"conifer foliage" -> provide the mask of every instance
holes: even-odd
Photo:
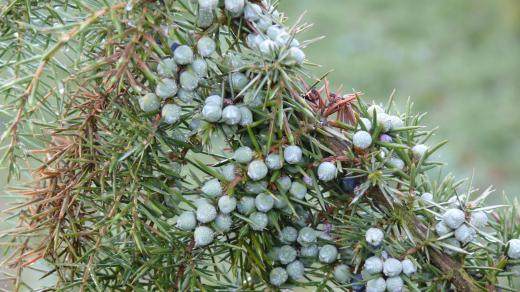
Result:
[[[36,261],[45,261],[52,267],[44,276],[56,278],[55,289],[92,291],[119,290],[196,290],[243,291],[307,287],[319,290],[380,291],[515,291],[515,269],[520,263],[520,232],[516,205],[485,205],[493,189],[479,191],[466,182],[435,175],[442,163],[432,160],[434,152],[446,143],[434,145],[429,141],[433,133],[420,125],[423,115],[413,113],[411,103],[400,113],[390,98],[387,106],[366,103],[359,92],[332,91],[324,77],[316,78],[303,51],[316,40],[300,40],[297,34],[310,26],[301,18],[291,25],[270,1],[237,0],[91,1],[13,1],[1,8],[0,71],[3,105],[0,112],[10,121],[2,137],[2,161],[18,187],[9,190],[20,199],[4,212],[18,219],[18,226],[3,233],[2,240],[8,248],[4,263],[15,269],[14,289],[39,284],[22,282],[20,275]]]

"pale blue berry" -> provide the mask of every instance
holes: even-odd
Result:
[[[219,0],[198,0],[199,6],[202,7],[211,9],[215,9],[217,7]]]
[[[356,148],[363,149],[363,150],[369,148],[372,143],[372,138],[370,134],[368,132],[364,131],[359,131],[355,133],[352,139],[353,143],[353,144]]]
[[[257,210],[263,212],[267,212],[272,209],[274,205],[274,201],[273,197],[267,194],[261,193],[256,196],[255,201],[255,206]]]
[[[349,279],[350,281],[351,275],[350,270],[348,266],[344,264],[340,264],[334,267],[334,276],[336,281],[342,284],[348,283]]]
[[[255,94],[255,91],[251,90],[246,93],[244,97],[244,103],[250,107],[254,107],[253,108],[261,106],[264,102],[264,96],[261,92],[257,94]]]
[[[303,63],[303,60],[305,57],[302,51],[298,48],[294,47],[298,51],[294,52],[293,53],[290,49],[294,48],[292,47],[288,50],[288,55],[285,60],[284,60],[286,64],[290,65],[299,64]],[[279,34],[278,35],[275,40],[274,40],[278,47],[287,46],[292,37],[289,33],[288,33],[284,31]],[[298,63],[300,59],[301,59],[301,63]]]
[[[232,89],[237,93],[239,92],[246,87],[249,82],[249,80],[245,74],[238,72],[236,72],[231,74],[230,81]]]
[[[182,88],[178,90],[177,95],[180,100],[185,103],[190,103],[197,97],[197,93],[193,91],[189,91]]]
[[[305,227],[301,229],[300,229],[298,233],[298,237],[297,240],[300,245],[305,246],[311,245],[317,241],[317,234],[315,230],[309,227]]]
[[[383,132],[387,132],[391,130],[392,128],[392,123],[391,116],[385,113],[381,113],[377,115],[377,121],[378,125],[380,125],[383,131]]]
[[[377,274],[383,271],[383,262],[380,258],[376,256],[373,256],[365,260],[364,269],[368,274]]]
[[[471,227],[466,224],[462,224],[461,226],[456,229],[454,234],[456,239],[460,241],[461,243],[465,244],[470,242],[474,239],[476,235],[476,231]]]
[[[289,243],[296,241],[298,235],[298,231],[293,227],[289,226],[282,228],[280,235],[280,239],[282,242]]]
[[[418,160],[422,158],[426,153],[428,150],[428,146],[427,146],[423,144],[418,144],[413,147],[412,148],[412,153],[414,158]]]
[[[222,193],[222,187],[218,179],[211,179],[204,184],[201,189],[203,193],[211,197],[217,197],[221,195]]]
[[[289,191],[291,195],[298,199],[304,199],[306,194],[307,194],[307,186],[297,181],[292,182],[292,183]]]
[[[195,229],[194,234],[195,247],[200,247],[205,246],[209,244],[213,241],[214,237],[214,233],[212,229],[208,227],[204,226],[200,226]]]
[[[242,197],[239,201],[237,205],[237,208],[240,213],[246,215],[253,211],[255,207],[255,199],[251,197]]]
[[[427,192],[426,192],[421,195],[421,199],[425,202],[429,203],[433,202],[433,195],[431,193]]]
[[[186,231],[195,229],[195,228],[197,224],[196,218],[194,213],[190,211],[186,211],[182,213],[181,213],[177,219],[176,225],[178,229],[184,230]]]
[[[225,180],[229,182],[233,181],[236,177],[235,172],[235,165],[231,164],[229,164],[222,167],[221,173]]]
[[[486,227],[488,220],[487,214],[483,211],[478,211],[476,212],[472,212],[470,220],[470,223],[474,226],[478,228]]]
[[[252,229],[256,231],[260,231],[264,230],[267,226],[268,222],[268,218],[266,214],[261,212],[253,212],[249,217],[250,221],[252,222],[251,227]]]
[[[453,208],[448,210],[442,215],[442,219],[445,224],[452,229],[456,229],[464,223],[465,219],[465,215],[463,211],[462,210]]]
[[[240,16],[242,13],[244,9],[245,4],[245,0],[224,0],[225,8],[229,13],[231,16],[236,17]]]
[[[168,104],[163,107],[162,112],[161,114],[164,121],[168,124],[173,124],[177,122],[180,119],[181,115],[181,109],[179,106],[172,104]]]
[[[395,129],[402,128],[404,125],[403,121],[398,117],[396,116],[391,116],[389,117],[391,125],[391,129]]]
[[[196,213],[196,217],[199,222],[204,223],[208,223],[212,221],[216,218],[217,214],[217,210],[216,209],[213,205],[207,204],[202,204],[197,208]]]
[[[160,107],[160,101],[158,97],[154,94],[153,93],[149,93],[139,98],[139,104],[141,109],[145,112],[152,112],[158,110]]]
[[[197,49],[199,53],[202,57],[208,57],[212,55],[215,52],[216,48],[216,44],[214,40],[211,38],[206,36],[201,38],[200,38],[197,44]]]
[[[514,259],[520,259],[520,239],[512,239],[508,241],[507,246],[508,244],[508,249],[507,254],[509,258]]]
[[[190,128],[190,129],[194,131],[199,129],[201,124],[201,120],[196,118],[193,118],[190,122],[189,126]]]
[[[402,271],[402,265],[400,261],[394,258],[389,258],[384,262],[383,267],[383,272],[386,276],[390,277],[394,277],[399,275]]]
[[[270,283],[275,286],[280,286],[284,284],[287,280],[288,279],[288,275],[285,269],[281,267],[276,267],[271,271],[269,275]]]
[[[400,170],[403,170],[405,166],[405,165],[404,161],[399,158],[395,157],[391,157],[389,161],[389,164]]]
[[[197,26],[202,28],[206,28],[210,27],[213,23],[214,19],[214,14],[212,9],[210,8],[205,8],[201,6],[198,10],[197,18],[196,23]]]
[[[191,65],[191,68],[197,77],[202,78],[207,77],[208,73],[208,66],[205,60],[200,58],[196,58]]]
[[[207,199],[202,197],[197,199],[192,203],[197,207],[197,208],[203,205],[207,204],[211,204],[211,202]]]
[[[297,255],[297,253],[295,249],[291,246],[289,245],[285,245],[281,247],[278,253],[278,260],[279,260],[281,264],[285,265],[288,264],[296,259]]]
[[[358,129],[361,130],[370,131],[372,128],[372,123],[369,119],[365,118],[360,118],[360,120],[358,122]],[[365,126],[364,127],[364,130],[363,127],[361,125]]]
[[[267,189],[267,182],[265,181],[260,181],[256,182],[247,182],[245,188],[248,193],[257,194],[259,194],[263,192]]]
[[[444,246],[443,251],[446,254],[450,256],[452,256],[458,253],[457,249],[460,249],[461,246],[459,241],[456,239],[452,237],[450,238],[444,240],[444,241],[446,244],[454,248],[450,248],[451,247]]]
[[[230,212],[234,211],[237,205],[237,200],[235,197],[227,196],[227,195],[221,197],[218,202],[218,206],[220,211],[225,214],[232,213]]]
[[[267,29],[266,33],[268,37],[272,40],[275,40],[279,34],[283,32],[284,31],[280,26],[276,25],[272,25]]]
[[[269,17],[265,16],[261,16],[260,19],[255,22],[256,26],[257,29],[263,32],[265,32],[272,23],[272,21]]]
[[[300,147],[295,145],[291,145],[291,146],[286,147],[284,151],[284,158],[287,163],[292,164],[296,164],[302,161],[302,151]]]
[[[253,152],[250,147],[244,146],[243,146],[236,149],[233,156],[234,160],[238,162],[239,163],[245,164],[250,162],[253,158]]]
[[[320,180],[325,181],[330,181],[336,178],[337,174],[337,169],[335,165],[333,163],[329,162],[322,162],[319,166],[317,171],[318,177]]]
[[[249,48],[254,49],[258,49],[259,46],[262,41],[266,39],[265,38],[259,34],[250,33],[246,38],[246,43]]]
[[[173,54],[174,55],[174,59],[178,65],[187,65],[193,62],[193,57],[194,57],[192,49],[188,46],[186,45],[182,45],[175,49],[175,50]]]
[[[303,278],[304,276],[305,269],[303,263],[300,261],[296,260],[287,265],[286,269],[289,276],[292,280],[298,280]]]
[[[274,262],[278,261],[278,255],[280,248],[278,247],[273,247],[267,254],[267,255],[272,262]]]
[[[253,123],[253,115],[250,109],[245,106],[241,106],[239,107],[241,119],[239,124],[244,127],[249,125]]]
[[[436,232],[439,236],[443,236],[453,231],[443,222],[441,221],[435,225],[435,228]]]
[[[367,110],[368,113],[370,117],[373,117],[375,112],[377,115],[378,116],[385,113],[384,109],[381,106],[374,104],[370,106],[369,106]]]
[[[221,119],[222,113],[222,109],[219,105],[212,103],[211,103],[204,105],[204,106],[202,110],[202,115],[205,120],[209,122],[217,122]]]
[[[277,182],[279,189],[279,190],[284,192],[288,191],[291,187],[292,183],[291,179],[287,176],[282,176],[278,178],[276,182]]]
[[[300,48],[294,47],[292,47],[288,50],[288,54],[285,61],[285,64],[290,65],[301,65],[304,63],[305,59],[305,54]]]
[[[278,209],[283,209],[288,206],[288,202],[287,201],[284,197],[280,196],[277,196],[274,200],[274,207]]]
[[[223,98],[218,95],[210,95],[212,96],[208,96],[205,100],[205,105],[211,104],[218,105],[220,107],[224,106],[223,105]]]
[[[408,276],[410,276],[416,273],[417,272],[417,268],[414,263],[410,260],[408,259],[406,259],[402,261],[403,273]]]
[[[258,47],[258,48],[262,55],[266,56],[267,57],[273,57],[276,51],[277,47],[276,43],[273,41],[269,39],[265,39],[267,40],[262,41]]]
[[[248,164],[247,174],[252,180],[257,181],[262,179],[267,176],[268,171],[267,167],[263,161],[261,160],[255,160]]]
[[[178,68],[177,64],[175,63],[174,59],[170,58],[166,58],[159,62],[159,63],[157,67],[158,74],[162,77],[172,78],[176,75]]]
[[[282,162],[280,158],[280,155],[275,153],[271,153],[265,158],[265,162],[268,168],[272,170],[277,170],[282,168]]]
[[[369,280],[366,285],[366,292],[384,292],[386,289],[386,282],[384,278],[380,277],[376,279]]]
[[[386,280],[386,291],[391,292],[402,292],[404,287],[404,283],[402,279],[400,277],[396,276],[397,277],[391,277]]]
[[[225,214],[220,214],[216,217],[215,222],[215,224],[220,231],[224,232],[228,232],[231,230],[232,222],[233,224],[231,216]]]
[[[180,75],[179,79],[180,81],[181,88],[186,90],[188,91],[192,91],[196,89],[198,85],[199,79],[199,77],[194,73],[190,71],[183,71]]]
[[[244,18],[249,21],[252,22],[259,20],[261,15],[262,15],[262,9],[259,5],[251,3],[247,3],[244,9]]]
[[[317,256],[319,251],[319,249],[317,245],[315,244],[311,244],[313,245],[304,246],[301,248],[300,253],[301,256],[304,257],[312,258]]]
[[[337,248],[333,245],[325,245],[320,248],[319,253],[319,258],[320,262],[327,263],[331,263],[337,260],[338,251]]]
[[[165,78],[165,79],[160,80],[157,84],[155,92],[156,95],[163,99],[167,98],[172,97],[176,94],[178,89],[176,81],[172,79]]]
[[[227,105],[222,112],[222,121],[229,125],[234,125],[238,124],[241,120],[241,113],[238,107],[234,105]]]
[[[379,246],[382,242],[384,238],[384,234],[382,230],[377,228],[370,228],[366,231],[365,236],[365,238],[368,243],[374,246]]]

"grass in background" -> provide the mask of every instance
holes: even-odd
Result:
[[[316,24],[304,35],[309,38],[326,35],[325,39],[307,49],[307,56],[313,62],[323,65],[323,72],[334,69],[329,79],[334,86],[342,85],[347,90],[353,88],[364,92],[366,100],[384,102],[395,87],[397,102],[403,104],[410,95],[416,105],[415,110],[429,113],[425,125],[440,126],[437,136],[438,140],[449,139],[450,143],[441,151],[441,160],[449,162],[447,170],[452,171],[459,177],[471,176],[474,168],[476,183],[481,189],[491,184],[496,186],[499,192],[506,191],[510,197],[516,197],[520,184],[520,120],[520,2],[512,0],[434,1],[403,0],[397,1],[376,0],[370,1],[321,0],[283,0],[280,7],[293,21],[306,10],[305,22]]]

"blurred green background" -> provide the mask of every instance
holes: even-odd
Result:
[[[429,113],[424,123],[432,128],[440,126],[435,138],[438,142],[447,139],[451,142],[441,150],[439,159],[448,162],[447,171],[451,171],[459,178],[471,176],[475,169],[475,185],[481,189],[493,184],[497,190],[497,200],[503,190],[511,197],[516,197],[520,184],[520,0],[484,0],[460,1],[448,0],[427,1],[409,0],[391,1],[383,0],[361,1],[329,0],[283,0],[279,9],[287,14],[291,24],[305,11],[305,22],[314,23],[313,27],[304,34],[305,38],[327,37],[306,49],[308,59],[324,66],[317,70],[320,74],[335,69],[329,76],[333,89],[342,84],[346,92],[354,89],[364,92],[366,101],[385,102],[395,87],[398,104],[403,104],[410,95],[416,106],[414,110]]]

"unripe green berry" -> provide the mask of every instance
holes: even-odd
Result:
[[[213,241],[214,237],[214,233],[212,229],[208,227],[204,226],[200,226],[195,229],[194,234],[195,247],[200,247],[205,246],[209,244]]]
[[[307,194],[307,187],[303,184],[297,181],[292,182],[292,183],[289,191],[291,195],[298,199],[304,199],[306,194]]]
[[[298,234],[298,232],[294,227],[288,226],[282,229],[280,233],[280,240],[285,243],[290,243],[296,241]]]
[[[300,261],[296,260],[287,265],[286,269],[289,276],[292,280],[298,280],[303,278],[304,277],[305,269],[303,263]]]
[[[263,161],[261,160],[255,160],[248,164],[247,174],[252,180],[257,181],[262,179],[267,176],[268,171],[267,167]]]
[[[250,147],[245,146],[243,146],[236,149],[233,156],[234,160],[238,162],[239,163],[245,164],[250,162],[252,160],[253,156],[253,152]]]
[[[173,78],[175,77],[178,69],[178,67],[173,58],[166,58],[159,62],[159,63],[157,67],[158,74],[162,77]]]
[[[236,72],[231,74],[230,81],[232,89],[236,92],[234,93],[239,93],[240,91],[246,87],[249,82],[249,80],[245,74],[238,72]]]
[[[158,110],[160,107],[160,101],[158,97],[154,94],[153,93],[149,93],[139,98],[139,104],[141,109],[145,112],[152,112]]]
[[[342,284],[348,283],[351,277],[351,275],[350,270],[348,266],[344,264],[340,264],[334,267],[334,277],[336,281]]]
[[[280,191],[284,192],[288,191],[291,187],[292,183],[291,179],[287,176],[282,176],[278,178],[276,182],[277,182],[278,186]]]
[[[330,181],[336,178],[337,174],[337,169],[335,165],[333,163],[329,162],[322,162],[319,166],[317,171],[318,177],[320,180],[325,181]]]
[[[514,259],[520,259],[520,239],[512,239],[508,241],[507,246],[508,244],[508,249],[507,254],[509,258]]]
[[[222,109],[220,106],[213,103],[205,104],[202,110],[202,115],[205,120],[209,122],[217,122],[221,119],[222,113]]]
[[[370,228],[366,231],[365,236],[365,238],[368,243],[374,246],[379,246],[382,242],[384,238],[384,234],[382,230],[377,228]]]
[[[364,131],[359,131],[354,134],[354,135],[352,139],[352,142],[355,147],[363,150],[369,148],[372,143],[372,138],[371,136],[368,132]]]
[[[268,218],[266,214],[261,212],[253,212],[249,217],[249,218],[252,223],[253,224],[250,224],[252,229],[256,231],[260,231],[264,230],[267,226],[268,222]]]
[[[217,214],[217,210],[216,209],[213,205],[207,204],[202,204],[197,208],[196,213],[197,220],[202,223],[208,223],[212,221],[216,218]]]
[[[396,276],[397,277],[391,277],[386,280],[386,291],[391,292],[402,292],[404,287],[404,283],[402,279],[400,277]]]
[[[239,107],[241,119],[239,124],[244,127],[253,123],[253,115],[250,109],[245,106],[241,106]]]
[[[237,205],[237,208],[240,213],[246,215],[253,211],[255,207],[255,199],[251,197],[242,197],[239,201]]]
[[[221,195],[222,195],[222,187],[218,179],[212,179],[208,181],[202,186],[202,192],[208,196],[213,197],[217,197]]]
[[[280,158],[280,155],[275,153],[271,153],[265,158],[265,162],[268,168],[272,170],[277,170],[282,168],[282,162]]]
[[[416,273],[417,272],[417,268],[415,264],[410,260],[408,259],[406,259],[402,261],[403,273],[408,276],[410,276]]]
[[[186,45],[182,45],[177,48],[176,49],[173,54],[174,55],[174,59],[178,65],[187,65],[193,62],[193,57],[194,57],[192,49],[188,46]]]
[[[319,258],[320,262],[325,263],[331,263],[337,260],[338,251],[337,248],[333,245],[325,245],[320,248],[319,253]]]
[[[218,202],[218,206],[220,211],[225,214],[232,213],[230,212],[234,211],[237,205],[237,200],[235,197],[227,196],[227,195],[221,197]]]
[[[287,280],[288,279],[288,275],[285,269],[281,267],[276,267],[271,271],[269,276],[270,282],[272,285],[276,286],[280,286],[284,284]]]
[[[181,109],[179,106],[172,104],[168,104],[163,107],[162,112],[161,114],[164,121],[168,124],[173,124],[177,122],[180,119],[181,115]]]
[[[256,182],[247,182],[245,188],[248,193],[257,194],[259,194],[263,192],[267,189],[267,182],[265,181],[260,181]]]
[[[369,280],[366,285],[366,292],[384,292],[386,289],[386,281],[381,277],[380,277],[376,279]]]
[[[215,224],[220,231],[224,232],[228,232],[231,230],[232,222],[233,224],[231,216],[225,214],[220,214],[216,217],[215,222]]]
[[[317,256],[319,251],[319,249],[317,245],[315,244],[311,244],[313,245],[303,246],[300,251],[300,255],[303,257],[313,258]]]
[[[402,265],[400,261],[394,258],[389,258],[384,262],[383,267],[383,272],[386,276],[390,277],[394,277],[399,275],[402,271]]]
[[[195,228],[197,224],[196,218],[194,213],[190,211],[186,211],[182,213],[181,213],[177,219],[176,225],[178,229],[184,230],[186,231],[195,229]]]
[[[197,17],[196,24],[197,26],[202,28],[206,28],[210,27],[213,23],[214,19],[214,16],[213,9],[206,8],[202,7],[199,7]]]
[[[288,202],[287,201],[284,197],[280,196],[277,196],[274,200],[274,207],[277,209],[283,209],[288,206]]]
[[[199,54],[203,57],[208,57],[212,55],[215,51],[216,49],[216,45],[215,41],[211,38],[206,36],[199,39],[199,40],[197,44],[197,49]]]
[[[376,256],[373,256],[365,260],[364,269],[364,271],[368,273],[369,274],[377,274],[382,272],[383,270],[383,262],[380,258]]]
[[[418,160],[422,158],[426,153],[428,149],[428,146],[422,144],[418,144],[413,147],[412,148],[412,153],[414,158]]]
[[[305,227],[301,229],[300,229],[298,233],[298,237],[297,240],[300,245],[305,246],[311,245],[317,241],[317,234],[315,230],[309,227]]]
[[[234,105],[227,105],[222,112],[222,121],[229,125],[234,125],[238,124],[241,120],[241,113],[238,107]]]
[[[198,86],[199,78],[196,74],[190,71],[186,70],[181,73],[179,78],[180,82],[181,88],[186,90],[191,91],[195,90]]]
[[[465,219],[465,215],[463,211],[462,210],[453,208],[448,210],[442,215],[442,219],[445,224],[449,227],[453,229],[456,229],[464,223]]]
[[[278,260],[279,260],[281,264],[285,265],[288,264],[296,259],[297,255],[297,253],[295,249],[291,246],[289,245],[285,245],[281,247],[278,253]]]
[[[155,92],[157,96],[158,96],[163,99],[164,99],[175,96],[175,93],[176,95],[178,89],[176,81],[172,79],[165,78],[165,79],[160,80],[157,84]]]
[[[256,196],[255,201],[255,206],[257,210],[263,212],[267,212],[272,209],[274,205],[274,201],[273,197],[267,194],[261,193]]]

